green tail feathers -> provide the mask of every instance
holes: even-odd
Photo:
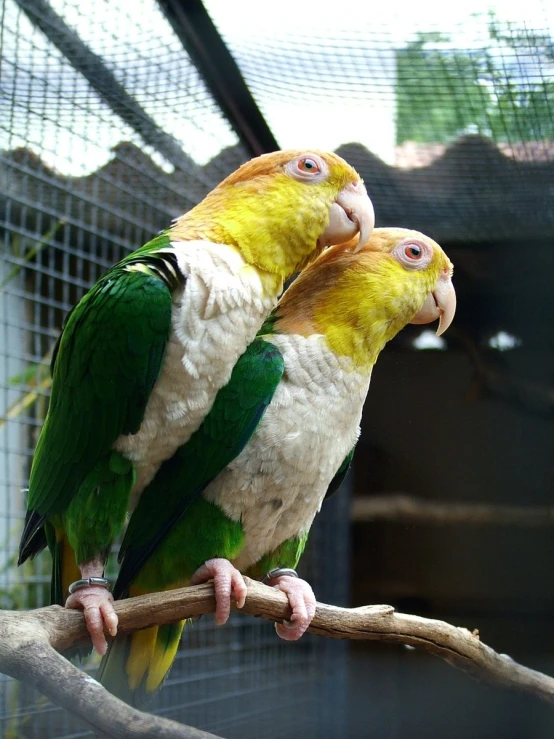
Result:
[[[106,689],[130,705],[140,707],[147,705],[164,681],[174,661],[186,621],[146,629],[130,634],[119,634],[110,644],[100,666],[98,678]]]

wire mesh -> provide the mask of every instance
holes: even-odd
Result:
[[[74,0],[59,0],[49,3],[1,0],[0,192],[2,249],[0,269],[0,607],[29,608],[48,604],[49,561],[46,554],[18,569],[14,560],[24,512],[24,493],[30,461],[45,414],[49,390],[49,357],[65,314],[104,271],[127,252],[140,245],[203,197],[216,183],[248,157],[154,0],[95,3],[93,10]],[[209,617],[186,629],[179,657],[153,709],[162,714],[230,737],[316,735],[320,724],[319,693],[340,667],[340,649],[331,656],[315,638],[293,646],[280,643],[269,624],[235,616],[225,629],[215,629]],[[23,684],[0,677],[0,735],[40,739],[90,736],[85,727]],[[323,554],[324,529],[320,523],[313,542],[326,566],[318,571],[332,575],[346,559],[343,541]],[[348,520],[344,503],[337,520]],[[323,667],[332,658],[333,668]]]
[[[240,22],[233,5],[221,0],[206,0],[206,7],[238,63],[248,85],[281,146],[304,146],[336,149],[361,172],[375,204],[377,224],[414,227],[447,244],[525,237],[523,223],[540,218],[537,228],[544,237],[553,233],[552,213],[547,193],[553,182],[554,90],[554,11],[551,3],[532,0],[524,5],[491,1],[484,6],[472,0],[455,7],[427,0],[413,5],[396,0],[379,6],[345,0],[334,14],[314,3],[285,0],[272,8],[272,21],[269,25],[253,0],[242,0]]]
[[[98,0],[91,9],[77,0],[0,0],[0,211],[2,247],[0,275],[0,606],[25,609],[47,603],[49,564],[46,557],[18,569],[14,566],[30,460],[48,402],[48,359],[65,314],[105,269],[189,208],[248,156],[155,0]],[[471,2],[449,9],[422,2],[411,8],[397,0],[380,9],[345,0],[338,13],[328,14],[319,3],[284,1],[272,8],[271,25],[258,2],[207,0],[206,5],[240,67],[244,78],[282,147],[338,148],[363,174],[375,203],[378,223],[416,227],[449,244],[551,236],[554,224],[551,200],[554,123],[554,12],[550,4],[529,0],[518,19],[504,14],[502,2],[492,16]],[[307,637],[294,646],[280,643],[267,623],[235,616],[225,629],[215,629],[207,618],[186,629],[182,649],[155,707],[161,714],[231,737],[344,736],[345,660],[344,646]],[[348,499],[343,494],[330,501],[318,519],[302,567],[322,601],[345,602],[348,571]],[[0,724],[5,737],[88,737],[84,727],[25,686],[3,678],[0,684]]]

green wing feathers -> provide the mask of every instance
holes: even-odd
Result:
[[[87,295],[72,314],[63,332],[53,374],[53,386],[48,415],[37,448],[31,474],[28,504],[31,509],[48,514],[63,510],[95,463],[109,453],[118,435],[136,433],[143,418],[148,398],[159,373],[171,325],[171,294],[164,283],[155,277],[139,272],[123,273],[100,282],[95,290]]]
[[[355,452],[355,444],[354,446],[345,458],[329,485],[324,499],[329,498],[337,492],[342,484],[350,468]]]
[[[119,597],[124,593],[139,571],[168,535],[187,514],[189,507],[201,494],[205,488],[245,447],[272,398],[284,372],[284,361],[280,352],[274,345],[257,338],[239,359],[233,370],[229,383],[219,391],[210,412],[200,427],[185,445],[178,450],[173,458],[164,463],[151,483],[143,492],[138,505],[131,518],[120,549],[121,570],[114,591],[114,596]],[[191,554],[201,537],[192,537],[184,549]],[[179,547],[171,555],[177,557],[176,565],[178,570]],[[162,550],[160,556],[168,562]]]
[[[108,547],[123,525],[128,497],[134,481],[134,471],[130,462],[111,449],[119,435],[135,433],[140,427],[151,390],[158,377],[171,327],[172,295],[165,281],[139,265],[135,271],[132,264],[122,269],[120,265],[107,273],[83,299],[69,316],[57,348],[53,364],[53,387],[48,414],[37,447],[31,471],[28,500],[28,514],[20,548],[20,561],[36,554],[45,543],[39,530],[46,519],[64,531],[80,562]]]
[[[244,542],[244,533],[240,522],[228,519],[219,507],[203,498],[202,491],[242,450],[255,430],[283,375],[284,365],[282,355],[274,345],[257,338],[236,364],[229,382],[218,394],[210,412],[197,432],[160,469],[152,482],[143,492],[129,523],[120,552],[122,564],[114,590],[115,598],[185,586],[192,575],[208,558],[220,557],[232,560],[241,552]],[[176,655],[184,622],[168,631],[166,627],[148,629],[132,636],[118,635],[111,644],[101,666],[101,682],[114,694],[133,705],[142,705],[162,683]]]
[[[309,532],[308,530],[302,535],[286,540],[278,547],[273,551],[264,556],[244,573],[251,578],[261,580],[272,570],[276,568],[296,568],[307,543]]]

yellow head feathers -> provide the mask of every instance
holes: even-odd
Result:
[[[373,208],[357,172],[336,154],[320,152],[284,151],[263,155],[244,164],[221,183],[198,205],[177,221],[172,230],[171,237],[181,240],[203,239],[236,247],[249,264],[284,279],[315,258],[326,245],[339,243],[360,233],[360,246],[370,237],[374,222]]]
[[[276,330],[281,333],[323,334],[332,350],[339,355],[350,356],[357,366],[373,366],[382,347],[409,322],[425,323],[441,318],[440,332],[446,330],[454,315],[455,295],[451,280],[453,266],[439,245],[428,237],[416,231],[397,228],[375,229],[369,243],[355,254],[353,241],[329,249],[304,271],[283,296],[276,311]]]

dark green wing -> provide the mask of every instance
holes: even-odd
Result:
[[[280,351],[272,344],[258,338],[248,348],[235,365],[230,381],[217,395],[211,410],[200,427],[185,445],[179,449],[173,457],[162,465],[155,478],[143,492],[138,505],[131,518],[118,556],[122,564],[118,579],[114,589],[114,596],[119,597],[127,588],[144,564],[170,531],[185,514],[187,509],[206,487],[245,447],[272,398],[284,372],[284,362]]]
[[[343,482],[350,467],[355,451],[355,444],[343,461],[329,485],[324,500],[330,497],[337,492]]]
[[[21,543],[21,553],[28,551],[29,542],[38,531],[45,517],[64,511],[89,473],[110,450],[119,435],[136,433],[140,427],[151,390],[158,377],[171,327],[172,298],[170,277],[176,280],[176,273],[170,258],[157,260],[163,267],[155,266],[155,256],[127,259],[108,272],[81,301],[68,317],[53,360],[53,386],[48,414],[37,447],[31,472],[28,499],[29,513]]]

